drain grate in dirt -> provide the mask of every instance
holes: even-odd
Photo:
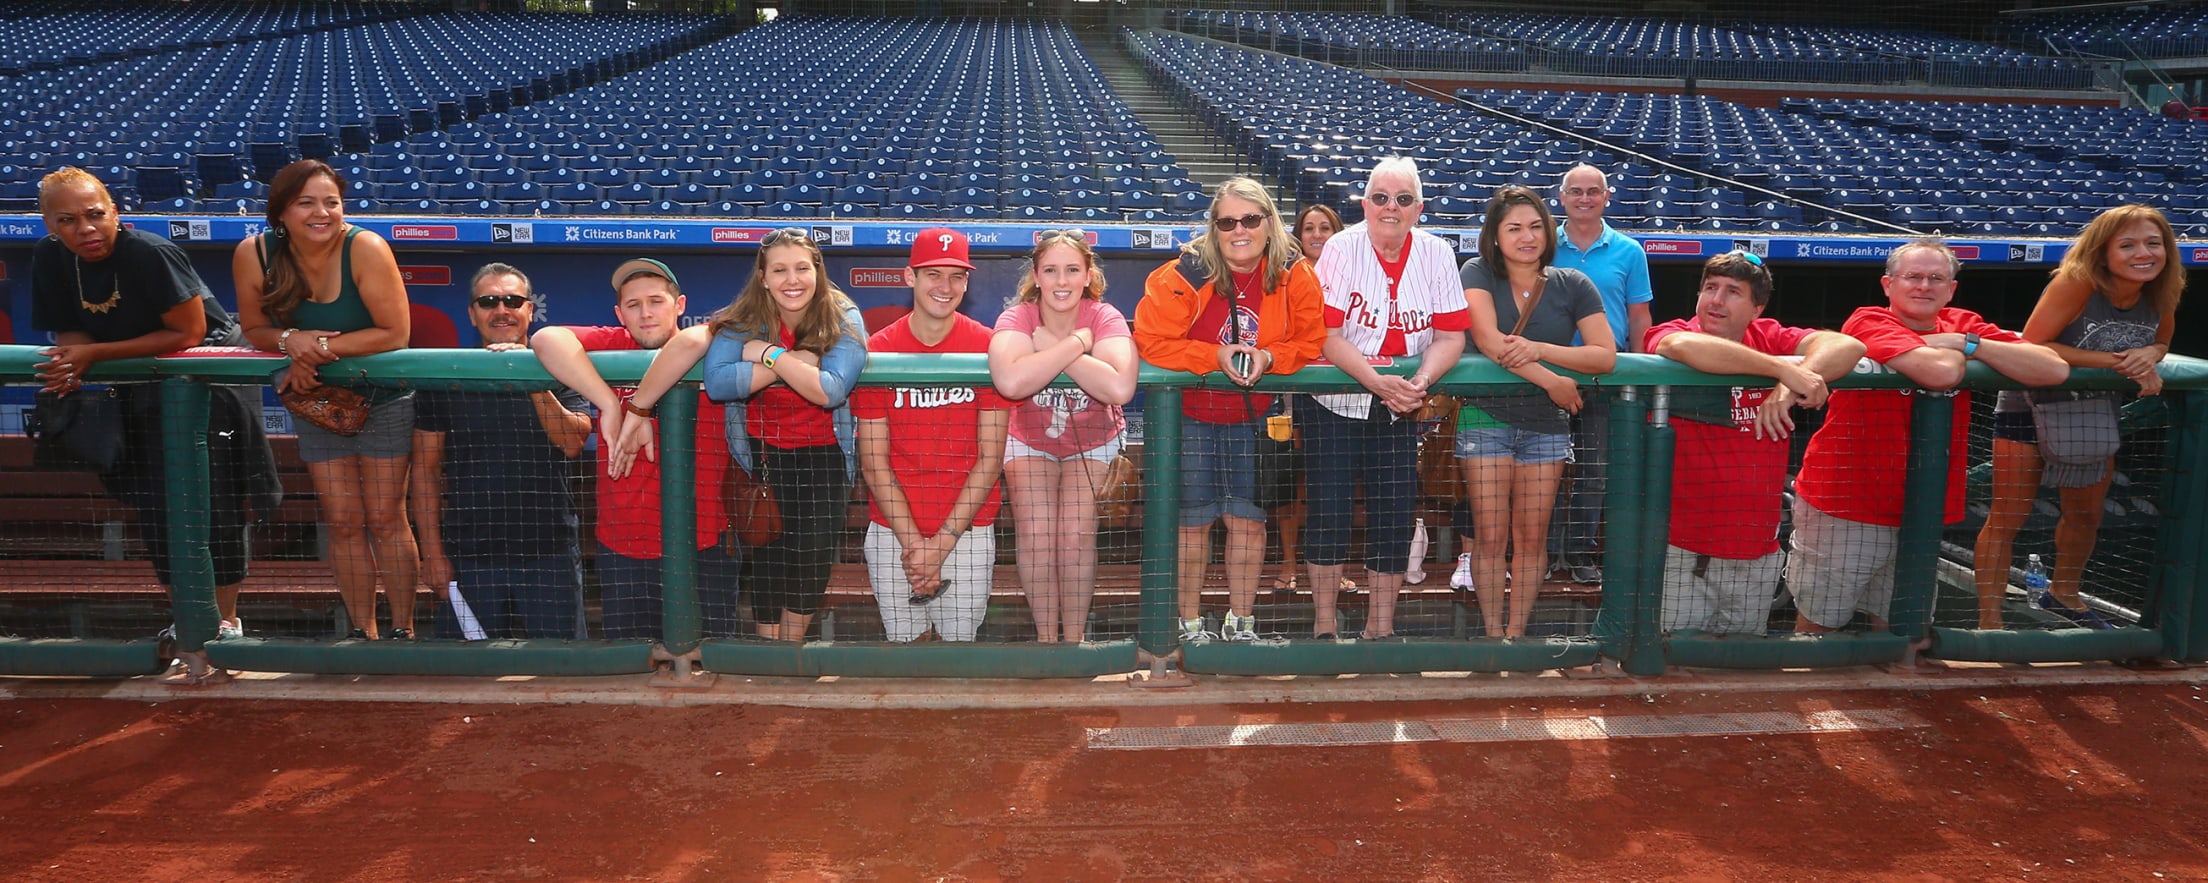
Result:
[[[1436,742],[1558,741],[1639,738],[1804,734],[1902,729],[1926,726],[1927,722],[1907,712],[1882,708],[1809,712],[1763,712],[1669,715],[1615,715],[1542,718],[1516,717],[1346,723],[1304,723],[1153,727],[1088,728],[1086,745],[1092,749],[1189,749],[1263,746],[1300,747]]]

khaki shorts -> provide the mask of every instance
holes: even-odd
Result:
[[[1846,626],[1858,611],[1881,620],[1887,619],[1894,591],[1899,528],[1858,522],[1825,514],[1797,496],[1793,511],[1792,553],[1786,569],[1788,588],[1800,613],[1811,622],[1832,630]]]
[[[1788,555],[1782,548],[1755,559],[1729,559],[1703,555],[1667,545],[1664,572],[1661,626],[1665,632],[1693,630],[1716,634],[1765,634]]]

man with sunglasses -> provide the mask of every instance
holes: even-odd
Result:
[[[1651,325],[1650,303],[1653,297],[1645,248],[1606,223],[1604,215],[1612,193],[1603,170],[1583,163],[1567,169],[1559,179],[1556,196],[1565,218],[1556,231],[1555,267],[1580,270],[1596,284],[1619,353],[1637,352]],[[1548,536],[1551,547],[1552,575],[1586,585],[1601,582],[1601,572],[1596,551],[1601,538],[1606,480],[1609,401],[1600,395],[1588,397],[1586,404],[1572,419],[1573,466],[1560,488]]]
[[[410,502],[421,552],[423,581],[439,591],[455,582],[489,638],[561,639],[582,637],[582,589],[578,529],[569,477],[592,427],[582,397],[569,389],[526,393],[424,390],[417,395]],[[481,268],[471,280],[468,316],[485,349],[498,352],[528,349],[528,333],[538,307],[528,277],[512,265],[494,262]],[[449,602],[437,611],[439,637],[464,637]]]
[[[1777,382],[1771,387],[1674,386],[1672,404],[1675,434],[1668,544],[1664,564],[1662,628],[1669,632],[1693,630],[1716,634],[1765,634],[1786,556],[1777,539],[1795,407],[1818,408],[1826,403],[1828,382],[1852,370],[1866,347],[1846,334],[1785,325],[1763,316],[1773,291],[1772,277],[1756,254],[1733,250],[1705,262],[1695,314],[1648,329],[1643,349],[1710,374],[1766,376]]]
[[[1902,512],[1913,395],[1942,395],[1962,383],[1968,362],[1979,361],[2003,375],[2030,386],[2056,385],[2067,379],[2068,365],[2052,350],[1999,327],[1971,311],[1950,307],[1961,263],[1938,236],[1908,240],[1889,253],[1881,283],[1889,304],[1857,308],[1841,331],[1864,342],[1868,358],[1908,377],[1920,390],[1844,390],[1831,394],[1827,420],[1809,442],[1797,480],[1787,584],[1798,611],[1796,632],[1811,634],[1838,630],[1862,613],[1872,629],[1885,630],[1895,582],[1895,558]],[[1963,517],[1965,450],[1970,411],[1968,391],[1955,395],[1944,523],[1954,523]]]

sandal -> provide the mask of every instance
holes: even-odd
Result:
[[[1297,590],[1297,577],[1292,576],[1280,577],[1276,576],[1273,580],[1273,591],[1286,591],[1291,592]]]

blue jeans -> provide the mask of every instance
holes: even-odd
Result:
[[[1265,520],[1265,512],[1255,504],[1256,482],[1256,434],[1262,424],[1252,421],[1218,424],[1189,419],[1183,421],[1179,525],[1187,528],[1209,524],[1224,514],[1260,522]]]
[[[1376,573],[1400,574],[1405,572],[1418,493],[1417,456],[1419,422],[1413,418],[1391,419],[1384,405],[1372,405],[1376,420],[1353,420],[1314,403],[1310,408],[1297,410],[1297,422],[1302,425],[1308,484],[1308,518],[1302,541],[1305,558],[1316,567],[1344,564],[1351,530],[1353,489],[1362,483],[1367,519],[1365,548],[1367,568]]]
[[[567,553],[541,557],[472,556],[458,555],[452,557],[454,574],[462,595],[489,639],[574,639],[583,637],[583,583],[578,549]],[[451,603],[439,605],[435,614],[435,633],[438,638],[459,639],[464,636]]]
[[[661,639],[663,622],[661,560],[632,558],[620,555],[601,543],[596,560],[602,595],[602,614],[607,639]],[[729,555],[724,549],[741,549],[741,545],[725,543],[696,552],[696,585],[702,621],[703,636],[737,636],[740,625],[737,603],[739,578],[743,559]]]

